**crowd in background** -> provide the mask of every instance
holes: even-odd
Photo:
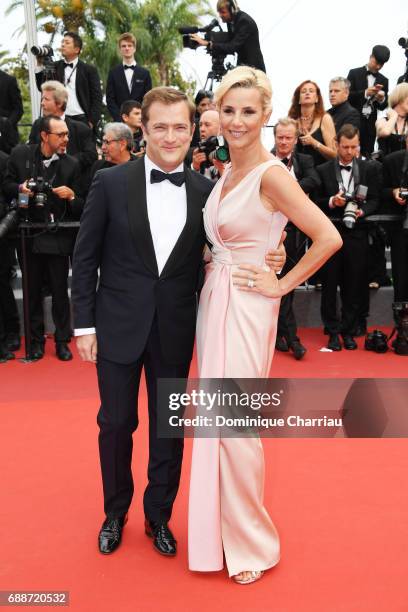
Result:
[[[366,335],[370,290],[393,283],[396,324],[408,297],[408,226],[406,214],[408,194],[408,83],[402,82],[389,89],[388,79],[380,72],[391,54],[386,46],[376,44],[361,67],[350,69],[347,76],[334,76],[328,85],[331,108],[325,110],[320,86],[312,80],[302,81],[288,100],[288,114],[274,125],[275,143],[273,152],[285,165],[307,194],[331,219],[342,235],[343,246],[310,281],[321,293],[321,316],[329,350],[356,350],[355,337]],[[53,63],[53,69],[39,65],[36,78],[41,95],[41,117],[33,122],[27,144],[19,144],[18,126],[23,110],[17,79],[0,70],[0,224],[9,217],[11,202],[32,202],[33,220],[42,223],[47,212],[46,226],[35,231],[29,242],[26,273],[28,281],[32,360],[44,356],[44,294],[51,293],[57,358],[65,362],[73,358],[69,345],[72,336],[68,284],[70,262],[77,230],[64,227],[63,222],[79,221],[95,173],[104,168],[137,160],[146,154],[141,120],[143,97],[153,87],[149,71],[135,62],[136,38],[128,32],[120,36],[117,48],[122,61],[109,72],[105,103],[113,121],[101,126],[103,97],[97,68],[81,61],[82,40],[76,32],[66,32],[61,47],[62,59]],[[196,96],[195,130],[186,164],[215,182],[222,174],[228,159],[228,149],[220,134],[219,119],[211,91],[200,90]],[[16,248],[15,227],[8,232],[0,228],[0,361],[11,359],[20,347],[21,326],[12,289],[12,279],[21,253]],[[278,351],[292,351],[295,359],[301,359],[307,351],[297,334],[294,293],[282,299],[277,342]],[[285,242],[287,259],[282,275],[292,268],[307,247],[307,239],[289,223]],[[399,354],[408,354],[408,342],[401,333],[394,349]],[[392,271],[387,270],[385,252],[390,247]],[[338,286],[341,304],[338,309]]]

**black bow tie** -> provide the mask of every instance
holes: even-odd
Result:
[[[70,67],[72,70],[73,66],[73,63],[68,63],[64,62],[64,67],[67,68],[65,67]]]
[[[351,165],[344,166],[340,164],[340,169],[342,170],[346,170],[347,172],[351,171],[352,167]]]
[[[135,67],[135,65],[124,65],[124,69],[127,70],[125,69],[130,69],[134,71]]]
[[[374,76],[375,77],[376,75],[377,74],[369,70],[367,70],[367,76],[370,75]]]
[[[184,172],[166,173],[152,168],[151,173],[150,181],[152,184],[161,182],[165,180],[168,180],[175,185],[179,187],[182,186],[185,181],[185,177]]]
[[[286,166],[288,166],[289,162],[289,158],[287,157],[283,158],[280,161]]]

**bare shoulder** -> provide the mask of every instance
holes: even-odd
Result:
[[[322,118],[322,127],[334,127],[334,123],[332,117],[329,113],[325,113]]]
[[[298,188],[298,183],[282,164],[275,164],[267,168],[262,177],[260,190],[261,194],[261,199],[265,207],[272,212],[277,212],[280,208],[278,204],[282,192]]]

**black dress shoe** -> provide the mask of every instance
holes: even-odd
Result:
[[[56,343],[56,354],[59,360],[63,361],[67,361],[72,360],[73,356],[67,344],[68,343],[66,343],[60,342]]]
[[[113,518],[106,518],[99,533],[98,539],[99,551],[103,554],[109,554],[113,552],[117,549],[121,542],[123,528],[127,521],[127,514],[125,517]]]
[[[3,363],[9,360],[15,359],[15,356],[13,352],[9,351],[3,343],[0,343],[0,363]]]
[[[300,342],[299,340],[295,340],[293,341],[292,341],[289,347],[290,349],[293,353],[296,360],[301,360],[305,354],[307,350]]]
[[[34,341],[32,341],[31,344],[30,355],[30,359],[34,360],[38,360],[43,358],[44,356],[44,344],[40,342]]]
[[[146,520],[145,521],[145,532],[147,536],[152,538],[154,549],[161,554],[167,556],[174,556],[177,550],[176,547],[177,542],[176,541],[166,522],[158,523]]]
[[[356,329],[354,335],[356,337],[362,337],[366,336],[367,332],[367,326],[359,325]]]
[[[357,344],[354,339],[351,335],[345,335],[344,334],[343,339],[344,348],[348,350],[354,350],[358,348]]]
[[[20,348],[21,344],[20,337],[18,333],[9,332],[6,336],[5,343],[5,347],[10,351],[18,351]]]
[[[330,334],[329,336],[329,340],[327,346],[327,348],[331,349],[333,351],[338,351],[342,350],[342,345],[341,347],[340,339],[338,334]]]
[[[275,349],[281,352],[288,352],[289,350],[289,348],[286,339],[282,336],[277,336],[276,340]]]

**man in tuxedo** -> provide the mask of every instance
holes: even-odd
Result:
[[[69,136],[67,147],[67,153],[77,159],[83,173],[89,173],[90,169],[97,158],[97,154],[91,128],[82,122],[71,119],[65,115],[68,99],[68,90],[58,81],[47,81],[41,85],[41,107],[43,116],[55,115],[59,117],[66,122],[68,128]],[[41,118],[39,118],[33,123],[29,138],[29,144],[40,144],[40,130]]]
[[[351,69],[348,74],[347,78],[350,83],[350,94],[349,98],[351,105],[355,107],[360,113],[361,125],[361,134],[360,143],[362,155],[368,156],[373,152],[376,136],[375,123],[377,119],[377,114],[378,110],[383,110],[387,107],[388,87],[388,80],[384,75],[379,72],[385,63],[389,60],[390,55],[390,51],[385,45],[375,45],[372,50],[368,63],[363,67]]]
[[[102,107],[102,93],[100,80],[97,69],[93,66],[84,62],[79,59],[83,44],[80,36],[75,32],[66,32],[63,37],[61,47],[62,60],[53,62],[57,80],[64,84],[68,92],[68,101],[65,113],[66,117],[86,123],[94,132],[100,120]],[[36,75],[37,88],[41,91],[41,85],[45,80],[41,65]]]
[[[83,205],[79,184],[80,171],[77,160],[66,154],[68,138],[68,127],[60,117],[50,115],[41,119],[40,131],[41,143],[37,145],[19,145],[13,151],[8,161],[3,187],[4,194],[9,198],[18,198],[19,193],[28,195],[31,200],[30,217],[33,222],[68,221],[79,219]],[[45,230],[38,231],[32,238],[27,259],[28,268],[27,273],[29,289],[29,313],[32,338],[31,349],[31,358],[36,360],[44,357],[44,327],[42,287],[45,272],[48,276],[52,298],[52,309],[55,326],[55,340],[57,357],[62,361],[68,361],[73,358],[68,346],[71,338],[70,307],[68,293],[69,256],[72,252],[74,236],[70,229],[54,227],[49,231]],[[31,178],[38,184],[41,177],[51,185],[42,192],[46,194],[45,202],[41,202],[37,193],[33,192],[28,184]]]
[[[122,58],[122,62],[110,70],[107,81],[106,96],[107,107],[115,123],[121,121],[120,108],[123,102],[132,99],[141,103],[145,94],[152,88],[152,83],[149,71],[145,68],[137,64],[135,59],[136,45],[136,39],[133,34],[128,32],[121,35],[118,40],[119,52]]]
[[[190,37],[200,45],[208,47],[212,55],[224,55],[237,53],[237,65],[245,65],[265,71],[265,65],[260,45],[258,28],[256,22],[246,13],[240,10],[235,0],[218,0],[217,5],[217,11],[222,21],[227,24],[230,40],[225,43],[218,43],[206,40],[202,38],[197,34],[192,34]]]
[[[142,107],[142,124],[147,147],[145,156],[131,163],[120,164],[96,173],[86,204],[74,253],[72,296],[77,346],[83,360],[96,363],[101,401],[98,417],[100,454],[106,518],[99,533],[99,551],[105,554],[112,553],[119,546],[134,490],[131,467],[132,455],[132,435],[138,426],[137,401],[141,372],[144,367],[148,394],[149,434],[148,484],[144,494],[145,533],[152,538],[154,549],[165,556],[175,556],[176,541],[168,525],[179,484],[184,440],[157,438],[157,414],[166,407],[158,405],[157,384],[159,378],[187,378],[194,344],[196,309],[196,292],[205,239],[202,210],[214,184],[182,164],[193,136],[195,107],[183,92],[167,87],[158,87],[145,94]]]
[[[332,106],[327,112],[332,116],[335,126],[336,134],[344,124],[350,124],[360,129],[360,115],[356,108],[351,105],[348,100],[350,92],[350,81],[342,77],[336,77],[331,79],[329,85],[329,98]]]
[[[191,150],[191,168],[213,181],[217,181],[223,173],[226,165],[215,157],[208,161],[207,156],[205,151],[201,151],[198,147]],[[199,123],[200,137],[200,141],[205,141],[212,137],[220,135],[220,121],[219,112],[215,110],[207,110],[201,114]],[[186,162],[189,161],[187,157]]]
[[[8,241],[7,236],[0,239],[0,363],[14,358],[13,350],[18,350],[20,346],[20,325],[17,307],[12,287],[10,281],[10,267],[11,269],[14,253],[14,247],[12,243]],[[8,211],[5,199],[2,192],[4,177],[7,165],[8,155],[0,150],[0,223]]]
[[[0,70],[0,116],[8,118],[15,133],[18,137],[17,126],[18,122],[23,114],[23,106],[21,94],[16,78],[13,76],[8,74],[2,70]]]
[[[132,152],[138,156],[144,155],[145,150],[143,136],[143,132],[141,126],[141,103],[135,100],[128,100],[123,102],[120,108],[121,121],[129,127],[133,135],[133,139]]]
[[[344,349],[353,350],[357,348],[354,336],[360,320],[362,305],[366,300],[368,289],[368,235],[366,217],[377,209],[379,202],[379,179],[376,165],[359,157],[359,131],[355,126],[344,124],[336,136],[338,157],[316,167],[322,183],[315,200],[324,213],[333,221],[340,233],[343,240],[343,246],[324,266],[322,272],[323,283],[321,305],[321,314],[324,326],[329,336],[328,348],[335,351],[342,350],[339,334],[343,337]],[[343,218],[347,201],[345,194],[352,194],[352,199],[357,205],[355,212],[356,218],[354,228],[346,227]],[[369,189],[363,199],[356,199],[356,191],[360,185]],[[337,313],[337,289],[340,285],[341,311],[341,319]]]
[[[18,133],[13,127],[8,118],[0,116],[0,150],[8,155],[17,143],[18,145]]]
[[[396,215],[398,219],[388,224],[388,233],[391,249],[392,272],[395,302],[408,302],[408,216],[407,212],[408,198],[403,195],[408,193],[408,136],[406,142],[406,150],[394,152],[385,157],[383,161],[383,168],[382,213]]]
[[[308,155],[297,153],[295,148],[299,133],[296,121],[290,118],[283,118],[278,120],[274,127],[275,146],[272,152],[285,164],[292,175],[299,183],[304,192],[309,195],[315,191],[320,185],[320,179],[314,167],[313,158]],[[291,351],[297,360],[302,359],[307,350],[301,343],[297,333],[297,324],[293,308],[294,290],[281,299],[278,323],[276,346],[277,350],[285,352]],[[303,255],[306,241],[304,235],[289,221],[286,227],[287,236],[284,243],[287,255],[287,260],[281,272],[282,277],[293,268]]]

